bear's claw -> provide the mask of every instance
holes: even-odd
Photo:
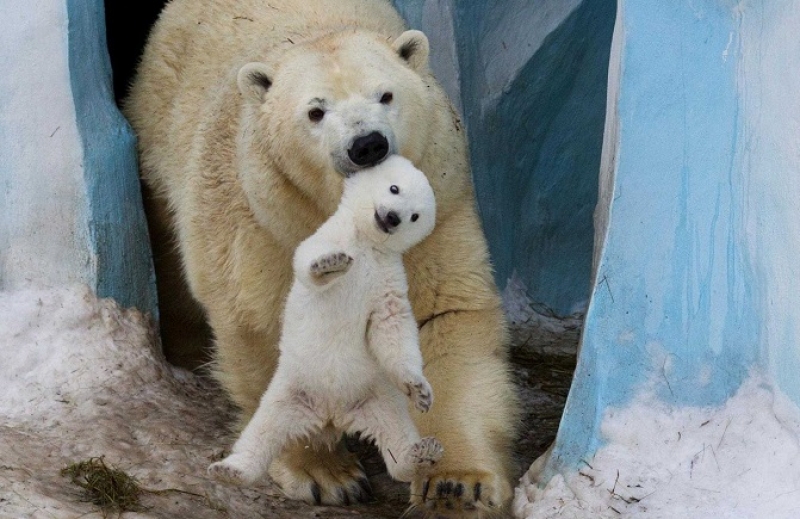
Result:
[[[364,470],[354,454],[348,452],[343,444],[338,444],[333,451],[321,447],[305,449],[299,445],[291,446],[273,463],[270,474],[275,482],[280,486],[284,494],[289,498],[317,505],[346,505],[367,502],[373,500],[372,491]]]
[[[467,518],[474,519],[492,517],[505,517],[507,504],[511,496],[511,486],[494,474],[478,472],[472,473],[457,471],[441,471],[437,465],[435,474],[428,473],[425,477],[417,478],[412,482],[411,495],[411,508],[419,512],[425,517],[448,518]]]

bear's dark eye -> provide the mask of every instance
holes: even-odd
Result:
[[[397,185],[394,185],[390,186],[390,192],[393,194],[399,194],[400,191],[398,186]]]
[[[380,103],[385,104],[389,104],[392,102],[393,98],[393,94],[391,92],[387,92],[382,95],[382,96],[380,100]]]
[[[411,220],[412,222],[416,222],[418,220],[419,216],[419,214],[415,213],[413,215],[412,213]]]
[[[321,121],[324,117],[325,113],[325,111],[320,108],[313,108],[308,112],[308,116],[311,121],[313,122],[317,122]]]

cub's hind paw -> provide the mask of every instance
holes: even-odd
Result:
[[[216,481],[238,485],[243,485],[245,481],[244,472],[239,468],[224,461],[220,461],[212,464],[208,467],[207,473]]]
[[[410,454],[411,459],[414,464],[428,467],[434,464],[443,457],[444,449],[440,442],[434,437],[425,437],[420,440],[411,447]]]
[[[319,257],[310,265],[310,274],[312,279],[318,284],[324,285],[333,279],[345,273],[350,267],[354,259],[344,252],[336,252]]]
[[[247,462],[247,456],[239,454],[232,454],[226,458],[210,465],[207,470],[209,476],[218,481],[242,486],[251,485],[257,482],[263,474],[261,470]]]

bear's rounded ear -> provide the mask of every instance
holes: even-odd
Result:
[[[425,34],[417,30],[408,30],[401,34],[395,41],[392,46],[396,53],[415,70],[421,72],[427,69],[429,53],[429,44],[428,39]]]
[[[237,81],[238,87],[241,94],[250,100],[260,103],[264,103],[264,96],[272,84],[272,72],[266,64],[258,62],[253,62],[245,65],[238,71]]]

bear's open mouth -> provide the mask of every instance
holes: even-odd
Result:
[[[374,216],[376,223],[379,229],[383,232],[391,235],[392,231],[384,220],[379,214],[379,213],[376,209]]]

